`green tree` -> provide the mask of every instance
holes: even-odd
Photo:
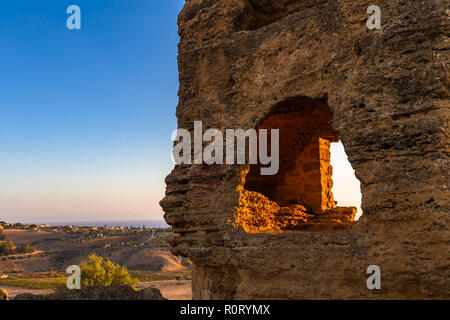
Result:
[[[4,241],[6,238],[4,234],[3,235],[3,231],[0,227],[0,241]]]
[[[15,249],[15,253],[32,253],[37,250],[29,244],[24,244],[26,245],[19,246]]]
[[[134,285],[138,283],[138,279],[132,278],[127,269],[123,266],[121,266],[113,262],[108,259],[104,259],[96,254],[91,254],[88,259],[80,264],[82,285],[87,286],[100,286],[123,285]]]
[[[10,255],[14,253],[14,251],[15,247],[13,242],[11,241],[6,241],[4,242],[0,242],[0,255]]]

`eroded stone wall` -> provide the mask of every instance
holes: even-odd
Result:
[[[251,167],[244,165],[178,165],[167,178],[166,197],[161,201],[166,220],[180,236],[173,243],[173,253],[190,257],[195,265],[193,280],[194,299],[388,299],[449,298],[449,175],[449,4],[440,0],[418,1],[385,0],[369,1],[337,0],[305,1],[273,0],[188,0],[179,17],[180,43],[179,49],[180,99],[177,114],[179,127],[192,131],[194,120],[202,120],[205,128],[257,128],[270,116],[294,100],[326,102],[333,114],[333,127],[344,145],[350,161],[361,183],[363,216],[353,228],[340,232],[302,232],[250,233],[234,225],[237,209],[245,191],[245,178]],[[377,264],[382,269],[382,289],[370,291],[366,285],[366,267]],[[382,30],[368,30],[366,9],[375,3],[382,9]]]

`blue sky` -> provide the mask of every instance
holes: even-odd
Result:
[[[176,127],[175,109],[178,102],[177,46],[179,39],[177,33],[177,16],[185,0],[38,0],[1,0],[0,8],[0,220],[15,222],[43,222],[162,219],[163,214],[158,202],[163,197],[165,188],[164,179],[173,167],[171,160],[171,133]],[[360,203],[359,183],[354,176],[341,145],[335,145],[332,157],[336,172],[334,192],[341,205]],[[67,30],[67,6],[75,4],[81,8],[82,30]]]
[[[170,157],[170,134],[176,127],[175,108],[178,102],[177,46],[178,40],[176,20],[184,1],[116,0],[76,0],[72,1],[52,0],[2,0],[0,4],[0,137],[2,142],[0,152],[0,220],[47,220],[54,221],[69,220],[162,219],[162,214],[158,204],[164,193],[164,177],[172,168]],[[75,4],[81,8],[82,30],[67,30],[67,6]]]

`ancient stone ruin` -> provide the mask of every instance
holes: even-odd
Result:
[[[450,298],[449,169],[449,34],[450,24],[448,3],[440,0],[419,1],[289,0],[188,0],[179,17],[180,44],[179,48],[180,98],[177,114],[179,127],[193,131],[194,121],[202,120],[204,128],[280,129],[280,170],[275,176],[261,176],[258,165],[177,165],[167,179],[166,197],[161,201],[166,220],[180,236],[173,241],[173,253],[191,258],[193,265],[193,299],[401,299]],[[357,177],[361,182],[363,217],[355,222],[356,208],[337,207],[332,192],[332,168],[330,164],[330,142],[342,141]],[[378,4],[382,12],[382,30],[370,30],[366,27],[368,6]],[[381,290],[368,290],[366,269],[373,264],[381,268]]]
[[[240,200],[235,217],[235,225],[243,227],[246,232],[255,233],[280,230],[327,231],[352,227],[356,213],[356,208],[337,208],[332,193],[332,168],[330,164],[330,143],[339,141],[338,134],[332,127],[333,119],[332,113],[325,101],[311,101],[307,99],[292,99],[286,101],[281,105],[275,106],[273,113],[266,118],[258,129],[280,129],[279,137],[280,145],[280,167],[277,175],[261,175],[260,165],[252,165],[247,175],[243,179],[246,183],[239,188],[241,193]]]

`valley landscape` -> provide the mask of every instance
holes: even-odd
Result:
[[[26,293],[47,294],[59,289],[65,289],[67,276],[66,270],[69,265],[78,265],[87,259],[89,255],[94,254],[110,260],[127,268],[132,276],[140,280],[134,289],[141,289],[151,287],[159,289],[164,297],[168,299],[191,299],[191,269],[189,260],[171,255],[168,241],[176,235],[167,228],[127,227],[109,227],[36,225],[11,224],[4,222],[0,222],[0,229],[4,237],[0,242],[0,248],[5,247],[9,242],[15,250],[8,253],[0,251],[0,289],[6,289],[11,299],[17,294]],[[28,247],[27,252],[14,252],[21,248]]]

